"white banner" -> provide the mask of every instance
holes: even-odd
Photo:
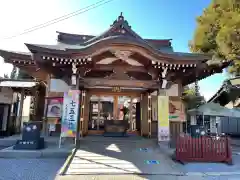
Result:
[[[61,132],[61,137],[76,137],[77,126],[79,106],[79,97],[80,91],[78,90],[70,90],[69,92],[65,93],[64,92],[63,106],[62,113]]]

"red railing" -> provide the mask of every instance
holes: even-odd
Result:
[[[225,162],[231,164],[232,162],[232,152],[231,147],[230,138],[225,136],[217,137],[213,137],[203,136],[198,138],[194,138],[190,136],[186,135],[182,135],[184,136],[180,136],[177,138],[176,147],[176,160],[182,162]]]

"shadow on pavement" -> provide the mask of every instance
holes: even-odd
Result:
[[[61,168],[58,174],[61,175],[65,175],[73,159],[74,158],[76,153],[78,149],[76,148],[74,148],[71,154],[70,154]]]
[[[130,140],[132,138],[109,138],[103,137],[98,139],[98,141],[92,141],[89,139],[85,141],[81,141],[81,144],[79,148],[74,150],[70,157],[67,160],[60,173],[59,174],[63,176],[84,175],[132,175],[137,175],[143,177],[147,175],[155,175],[178,176],[183,176],[180,170],[178,165],[172,161],[170,157],[161,152],[156,142],[151,139]],[[140,148],[145,149],[145,151],[141,151]]]

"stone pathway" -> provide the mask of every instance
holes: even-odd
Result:
[[[104,175],[109,174],[117,174],[121,175],[128,174],[157,175],[157,174],[166,175],[177,175],[181,174],[177,166],[171,159],[160,152],[158,147],[156,143],[151,140],[142,140],[128,141],[126,138],[121,141],[115,141],[113,140],[97,142],[98,141],[88,141],[82,142],[81,146],[76,152],[74,156],[65,173],[67,175],[91,175],[100,174]]]
[[[81,142],[81,147],[77,150],[66,171],[65,172],[65,176],[59,176],[55,179],[59,180],[90,179],[113,180],[117,179],[156,180],[162,179],[167,180],[234,180],[240,179],[240,155],[235,154],[233,155],[234,161],[234,165],[230,166],[218,163],[191,163],[184,165],[184,166],[174,162],[158,146],[155,141],[147,139],[136,139],[102,138],[100,137],[92,140],[90,138]],[[238,149],[233,150],[238,152]]]

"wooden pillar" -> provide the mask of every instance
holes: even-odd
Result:
[[[133,103],[133,97],[131,97],[129,108],[129,121],[130,127],[128,128],[132,131],[133,131],[137,128],[134,128],[137,126],[134,126],[135,122],[133,120],[133,111],[132,113],[133,107],[132,109]]]
[[[100,112],[101,114],[100,109],[100,104],[101,106],[100,100],[100,96],[98,96],[98,111],[96,123],[97,127],[97,130],[99,130],[100,122],[99,123],[101,115]]]
[[[44,116],[44,112],[45,98],[45,88],[42,86],[41,86],[38,92],[38,98],[36,100],[36,105],[37,103],[36,110],[36,119],[37,121],[41,121],[43,116]]]
[[[84,111],[84,120],[83,127],[84,125],[83,132],[83,136],[87,135],[88,131],[88,124],[89,118],[90,102],[90,95],[87,90],[86,92],[85,90],[85,96]]]
[[[149,135],[148,119],[148,93],[144,93],[143,95],[142,93],[141,108],[141,112],[142,116],[141,121],[141,135],[145,137],[148,137]]]
[[[143,101],[144,103],[143,98],[144,97],[143,92],[140,97],[140,124],[141,130],[140,128],[141,133],[140,131],[141,136],[143,136],[143,125],[142,120],[143,122],[143,108],[144,110],[143,105]]]
[[[81,97],[80,102],[80,114],[79,118],[80,116],[80,121],[79,126],[80,136],[83,137],[84,133],[84,116],[85,102],[86,92],[87,91],[83,90],[81,92],[82,96],[81,94],[80,99]]]
[[[43,123],[42,121],[43,125],[43,129],[42,127],[44,135],[44,136],[48,136],[49,135],[48,130],[48,121],[47,117],[48,107],[48,102],[49,104],[48,98],[50,90],[50,84],[51,76],[52,75],[48,74],[47,79],[47,86],[45,90],[45,100],[44,104],[45,102],[44,108],[44,112]]]
[[[148,101],[147,100],[148,104],[147,102],[148,110],[148,114],[147,112],[148,116],[148,120],[147,118],[148,122],[148,136],[150,139],[152,132],[151,127],[153,126],[151,125],[152,119],[152,101],[151,94],[149,93],[147,93]]]
[[[118,97],[116,94],[114,97],[114,110],[113,114],[114,116],[113,115],[114,119],[118,119]]]

